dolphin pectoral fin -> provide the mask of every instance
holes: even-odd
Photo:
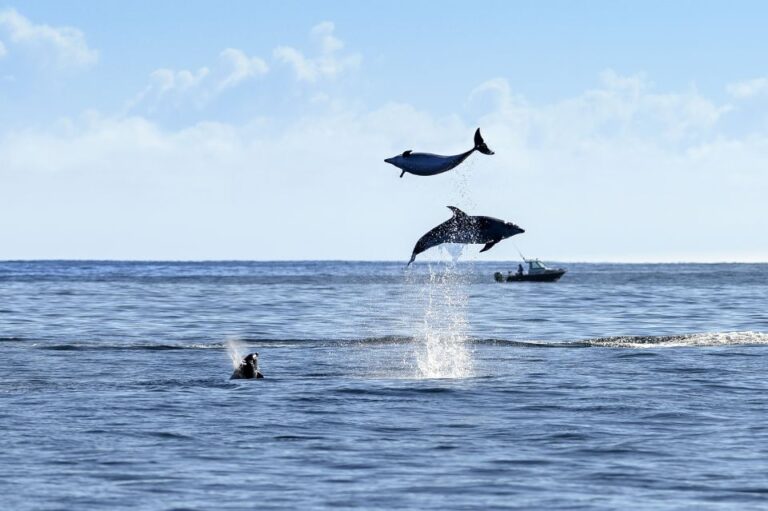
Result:
[[[398,177],[402,178],[404,176],[405,172],[405,170],[404,170],[400,173],[402,174]]]
[[[480,251],[480,252],[484,252],[489,250],[496,244],[501,240],[494,240],[484,245],[486,246],[484,246]]]

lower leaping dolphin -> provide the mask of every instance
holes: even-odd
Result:
[[[487,251],[500,241],[526,231],[513,223],[486,216],[469,216],[458,208],[451,206],[447,207],[453,211],[452,218],[433,228],[418,240],[413,250],[408,266],[414,261],[416,256],[430,248],[444,243],[485,244],[480,252]]]
[[[387,163],[394,165],[402,170],[401,179],[406,172],[416,175],[423,176],[429,176],[439,174],[445,172],[454,168],[460,164],[475,151],[488,155],[494,154],[485,143],[478,128],[475,133],[474,138],[474,147],[470,150],[460,154],[451,156],[445,156],[428,153],[415,153],[410,150],[404,152],[400,155],[383,160]]]

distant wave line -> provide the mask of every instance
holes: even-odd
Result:
[[[465,342],[475,345],[503,346],[521,348],[654,348],[767,345],[768,333],[748,331],[742,332],[721,332],[650,336],[612,336],[569,341],[519,340],[488,338],[470,338]],[[0,337],[0,342],[15,343],[42,350],[65,351],[109,350],[116,351],[156,351],[226,349],[226,342],[170,343],[103,343],[98,341],[70,343],[53,343],[29,340],[19,337]],[[237,338],[240,343],[257,347],[351,347],[408,344],[419,341],[415,338],[410,336],[388,335],[387,336],[343,339],[323,339]]]

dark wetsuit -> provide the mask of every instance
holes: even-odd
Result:
[[[243,359],[238,368],[235,369],[230,379],[241,379],[264,378],[263,374],[258,371],[257,366],[257,360],[258,354],[250,354]]]

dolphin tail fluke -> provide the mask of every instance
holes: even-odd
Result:
[[[491,150],[490,150],[484,141],[480,132],[480,128],[478,128],[475,133],[474,138],[474,149],[484,154],[488,155],[492,155],[495,153]]]

